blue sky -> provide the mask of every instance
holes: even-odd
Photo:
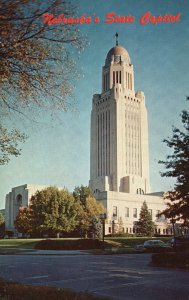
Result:
[[[43,120],[37,124],[20,125],[25,128],[29,138],[22,147],[22,153],[20,157],[11,159],[8,165],[0,167],[0,208],[4,208],[5,195],[14,187],[25,183],[64,186],[72,191],[76,185],[88,185],[90,163],[89,159],[90,143],[90,117],[92,94],[101,92],[101,75],[102,67],[105,61],[106,55],[115,42],[114,36],[115,32],[119,32],[119,43],[126,48],[129,53],[134,66],[135,78],[135,90],[141,90],[145,93],[148,112],[149,126],[150,170],[152,191],[168,190],[172,183],[170,179],[161,178],[159,173],[162,167],[158,164],[158,160],[164,159],[169,149],[162,143],[163,139],[171,135],[172,125],[181,126],[179,115],[182,109],[187,107],[185,96],[189,94],[189,0],[80,0],[80,5],[78,15],[85,14],[89,16],[95,13],[100,19],[100,24],[86,24],[79,27],[87,35],[89,43],[77,62],[82,74],[75,88],[75,94],[77,101],[78,113],[62,113],[61,121],[53,120],[47,122],[48,118],[44,113]],[[148,10],[154,15],[176,14],[181,12],[180,22],[176,23],[152,24],[140,25],[139,19]],[[135,21],[131,24],[104,24],[105,17],[108,12],[114,12],[118,15],[134,15]],[[14,121],[16,126],[16,118]]]

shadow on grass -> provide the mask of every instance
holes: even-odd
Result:
[[[0,279],[0,299],[3,300],[107,300],[110,298],[97,296],[93,294],[85,292],[75,292],[69,289],[63,289],[51,287],[39,286],[30,286],[17,283],[14,283],[8,282],[2,279]]]

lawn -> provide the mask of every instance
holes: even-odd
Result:
[[[35,244],[40,240],[42,239],[0,239],[0,246],[1,250],[3,248],[12,248],[16,249],[20,248],[25,249],[33,249]]]
[[[34,250],[37,244],[47,245],[46,244],[47,239],[0,239],[0,254],[9,254],[7,253],[13,254],[17,252],[24,251]],[[145,237],[106,237],[105,240],[104,247],[109,249],[113,249],[113,253],[117,251],[123,253],[127,253],[135,250],[136,245],[143,244],[145,240],[152,239]],[[36,247],[39,249],[53,249],[62,250],[67,249],[65,250],[83,249],[90,249],[89,244],[90,246],[90,240],[83,240],[84,247],[80,247],[81,239],[72,238],[68,239],[69,238],[61,239],[51,239],[49,244],[53,246],[50,248]],[[170,240],[170,237],[155,238],[160,239],[166,242]],[[91,248],[94,249],[93,241],[91,239]],[[96,248],[104,248],[99,244]],[[44,241],[42,243],[39,241]],[[87,247],[85,248],[85,244]],[[101,244],[102,245],[102,241]]]

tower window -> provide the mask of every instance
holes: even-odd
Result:
[[[113,71],[113,85],[115,85],[115,71]]]
[[[129,77],[130,74],[128,72],[128,89],[130,89],[130,75]]]
[[[129,208],[127,207],[125,207],[125,217],[129,217]]]
[[[20,194],[18,194],[16,198],[17,206],[20,207],[22,206],[22,195]]]
[[[137,218],[137,208],[133,208],[133,218]]]
[[[117,206],[113,206],[113,217],[116,218],[117,218]]]
[[[161,211],[160,210],[156,210],[156,219],[157,217],[156,221],[161,221],[161,216],[160,215]]]
[[[109,73],[105,73],[107,74],[104,74],[103,85],[103,90],[106,91],[109,89]]]
[[[116,83],[118,83],[118,71],[116,71]]]

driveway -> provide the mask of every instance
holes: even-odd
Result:
[[[26,284],[54,286],[64,288],[70,288],[79,291],[87,291],[101,295],[108,296],[112,299],[119,300],[170,300],[185,300],[189,299],[189,272],[185,271],[151,267],[149,264],[151,254],[104,255],[97,255],[83,254],[79,252],[61,255],[40,255],[38,252],[38,255],[4,255],[0,256],[0,276],[9,280],[21,282]]]

